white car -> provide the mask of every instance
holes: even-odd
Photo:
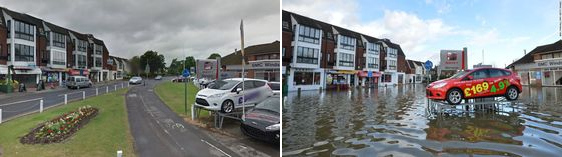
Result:
[[[133,77],[129,80],[129,84],[141,84],[142,82],[142,78],[140,77]]]
[[[275,95],[279,95],[280,93],[280,88],[281,84],[278,82],[269,82],[268,84],[272,90]]]
[[[255,79],[244,79],[244,91],[242,91],[242,78],[232,78],[223,80],[215,81],[215,84],[211,87],[200,90],[197,94],[195,103],[198,105],[203,107],[208,110],[219,111],[225,113],[229,113],[233,112],[237,108],[241,108],[244,100],[246,106],[252,106],[262,101],[268,97],[273,95],[271,88],[267,85],[267,81],[263,80]]]

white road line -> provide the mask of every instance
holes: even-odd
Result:
[[[33,99],[27,100],[26,100],[15,102],[5,104],[1,104],[0,106],[7,106],[15,104],[27,102],[40,100],[44,98],[42,97],[40,98]]]
[[[202,139],[201,140],[201,141],[212,147],[216,149],[222,153],[229,157],[231,157],[231,156],[222,150],[217,147]]]

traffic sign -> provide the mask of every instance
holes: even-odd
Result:
[[[427,60],[424,65],[427,70],[428,68],[428,70],[432,68],[433,67],[433,63],[431,61]]]
[[[190,75],[190,73],[188,69],[184,69],[182,73],[182,76],[185,77],[189,77]]]

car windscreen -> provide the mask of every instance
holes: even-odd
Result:
[[[207,88],[214,89],[223,90],[227,90],[231,89],[239,83],[239,81],[229,80],[222,80],[218,81],[215,81],[214,85],[213,85]]]
[[[280,113],[280,107],[279,105],[280,101],[279,97],[269,97],[254,107],[254,109],[261,110],[265,110],[272,111],[278,113]]]
[[[469,72],[471,71],[469,70],[465,70],[467,71],[461,71],[450,77],[451,78],[455,79],[458,78],[462,77],[463,76]]]

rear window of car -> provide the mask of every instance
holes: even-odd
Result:
[[[504,76],[504,73],[502,71],[504,70],[490,69],[489,68],[489,73],[490,77],[499,77]]]
[[[254,86],[257,87],[261,87],[265,85],[266,83],[267,82],[259,81],[252,81],[254,82]]]
[[[269,87],[273,90],[280,90],[280,84],[274,83],[268,83]]]
[[[501,70],[504,74],[504,76],[508,76],[511,75],[511,72],[506,70]]]
[[[258,109],[271,111],[273,112],[280,113],[280,104],[279,106],[280,101],[279,97],[270,97],[260,103],[254,107],[254,109]]]

